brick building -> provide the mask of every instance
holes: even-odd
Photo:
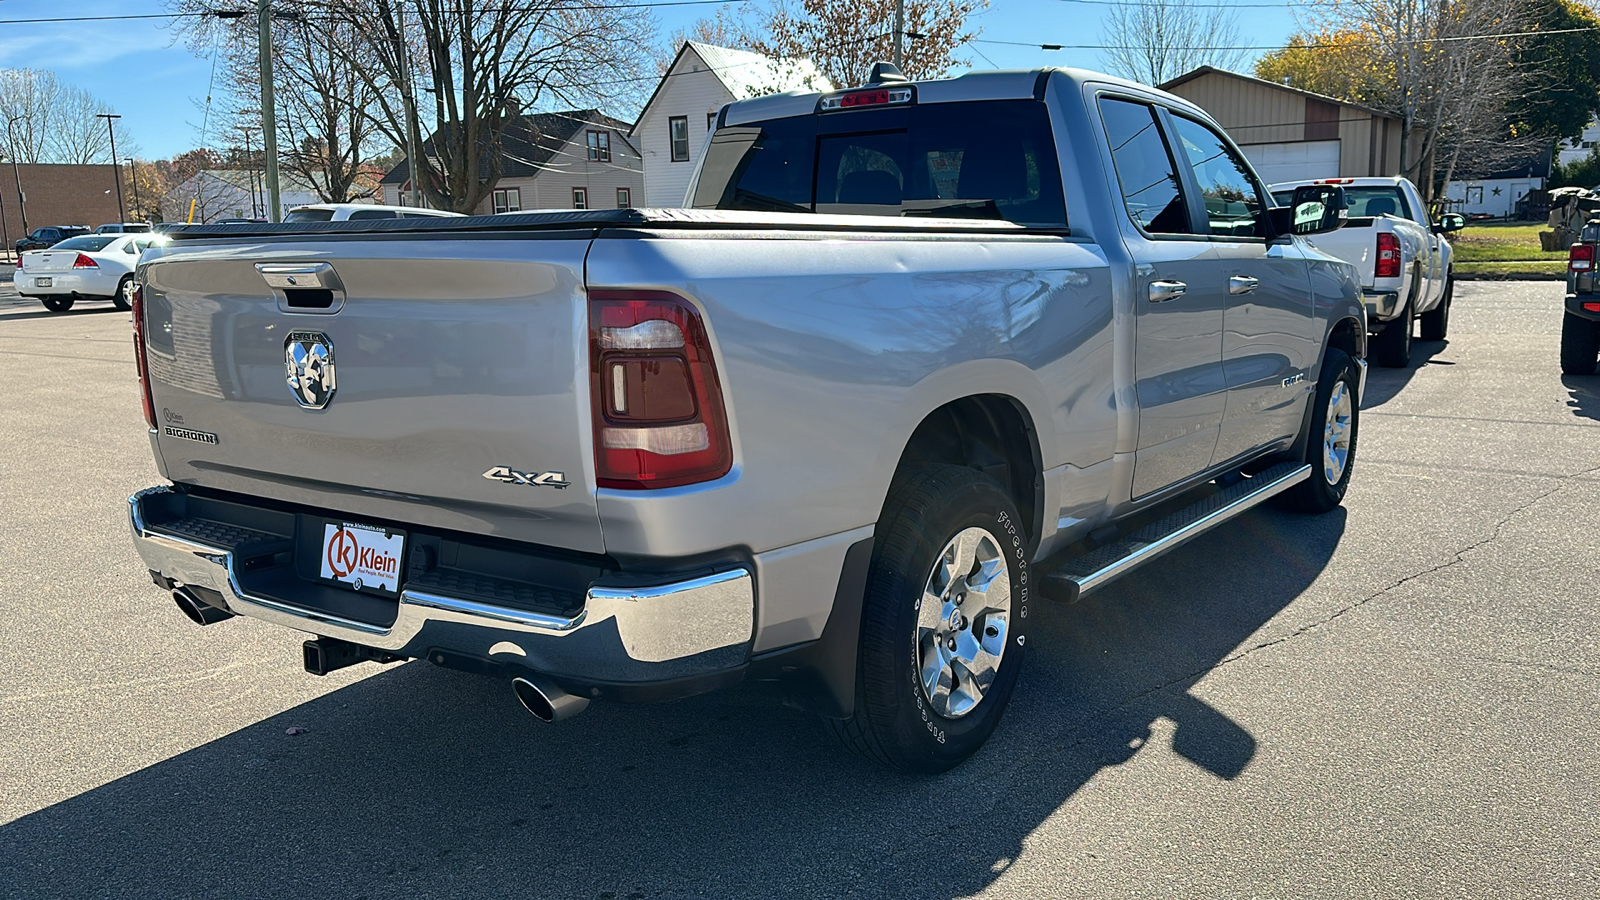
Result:
[[[85,225],[91,228],[119,219],[117,188],[114,179],[116,167],[109,165],[92,165],[20,164],[15,167],[7,161],[0,164],[0,208],[3,212],[4,236],[3,246],[9,249],[25,234],[17,187],[18,179],[26,199],[26,220],[29,230],[51,225]],[[122,188],[124,192],[132,190],[124,171]],[[133,205],[130,195],[125,198],[125,206]]]

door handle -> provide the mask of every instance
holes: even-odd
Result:
[[[1149,302],[1166,302],[1185,295],[1187,288],[1185,283],[1176,281],[1152,281],[1149,286]]]
[[[1247,276],[1232,276],[1229,280],[1229,293],[1235,295],[1248,293],[1257,289],[1260,281],[1256,278]]]

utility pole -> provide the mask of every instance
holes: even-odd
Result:
[[[126,212],[120,180],[120,166],[117,160],[114,135],[114,121],[122,116],[115,114],[97,114],[97,117],[105,119],[107,122],[110,141],[114,180],[118,199],[119,225],[126,220]]]
[[[903,46],[905,37],[904,14],[904,0],[897,0],[896,7],[894,34],[895,41],[894,46],[893,62],[897,69],[903,70],[904,60]]]
[[[261,102],[262,124],[265,160],[265,184],[268,207],[268,221],[279,222],[282,216],[277,154],[271,37],[271,19],[270,0],[257,0],[259,48],[259,62],[261,73]]]
[[[12,145],[9,149],[12,159],[15,184],[19,199],[19,209],[22,221],[22,232],[25,237],[29,232],[26,216],[26,198],[21,186],[17,155],[15,151],[13,131],[16,121],[27,116],[20,114],[10,118],[8,125],[8,136]]]
[[[241,127],[244,137],[246,153],[246,162],[247,182],[251,200],[251,219],[257,218],[257,186],[253,164],[253,155],[249,135],[253,129],[248,127]]]
[[[398,31],[400,38],[399,46],[400,64],[403,73],[404,87],[403,99],[406,105],[406,150],[408,177],[411,188],[411,206],[417,207],[422,205],[420,201],[420,183],[414,135],[417,127],[414,88],[409,59],[409,50],[406,40],[404,13],[404,4],[396,5]]]

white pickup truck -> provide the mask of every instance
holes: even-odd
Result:
[[[1461,229],[1466,221],[1457,214],[1445,214],[1434,224],[1416,186],[1405,177],[1366,177],[1287,182],[1272,185],[1270,189],[1279,204],[1286,202],[1299,186],[1323,184],[1343,186],[1349,209],[1345,227],[1316,237],[1313,243],[1324,252],[1354,264],[1361,282],[1368,326],[1374,336],[1369,345],[1369,358],[1382,367],[1408,366],[1414,320],[1421,319],[1421,339],[1435,341],[1446,339],[1452,291],[1451,273],[1452,247],[1444,235]]]

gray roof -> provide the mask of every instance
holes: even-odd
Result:
[[[521,115],[508,126],[501,140],[502,154],[502,177],[533,177],[548,169],[546,165],[580,130],[592,125],[608,127],[626,134],[631,124],[606,115],[594,109]],[[380,181],[386,184],[405,183],[410,177],[408,160],[402,159]],[[425,140],[422,152],[427,154],[437,133]]]

